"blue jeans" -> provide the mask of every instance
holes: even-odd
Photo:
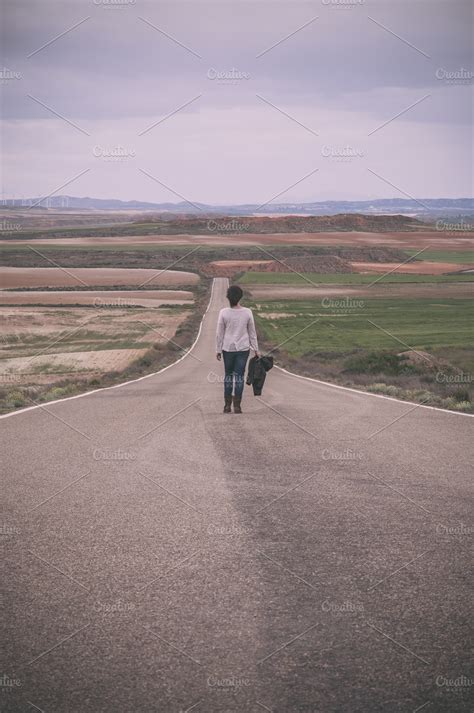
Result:
[[[236,397],[242,397],[244,385],[244,378],[245,368],[249,355],[250,350],[238,351],[232,352],[222,351],[225,369],[224,388],[224,396],[231,396],[233,392]]]

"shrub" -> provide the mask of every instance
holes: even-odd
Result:
[[[25,395],[19,390],[13,390],[8,393],[7,400],[7,404],[18,408],[22,406],[26,403]]]
[[[458,388],[460,389],[456,389],[452,394],[448,395],[455,400],[455,401],[460,403],[465,402],[471,402],[470,393],[468,389]]]
[[[367,387],[367,391],[374,393],[376,393],[393,396],[395,397],[400,395],[401,391],[398,387],[384,383],[376,383],[371,385]]]
[[[407,362],[405,358],[391,352],[368,352],[370,353],[352,356],[347,359],[344,364],[344,371],[348,373],[371,373],[369,374],[381,373],[389,375],[395,375],[412,374],[417,373],[417,369],[411,364]]]

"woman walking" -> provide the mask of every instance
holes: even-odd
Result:
[[[225,370],[224,387],[224,413],[230,413],[232,402],[234,407],[234,413],[242,413],[241,402],[244,385],[244,378],[245,368],[251,348],[259,357],[257,338],[253,315],[251,309],[239,305],[243,295],[242,289],[236,285],[228,287],[227,296],[230,306],[220,310],[217,326],[216,337],[216,354],[218,361],[223,357]]]

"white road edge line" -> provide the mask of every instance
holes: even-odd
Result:
[[[301,376],[276,365],[275,366],[277,369],[292,377],[324,385],[336,389],[353,392],[360,395],[384,399],[396,402],[401,404],[412,405],[422,408],[434,410],[447,414],[474,418],[474,414],[469,414],[461,412],[422,404],[406,400],[403,400],[383,395],[360,390],[309,377]]]
[[[432,406],[425,405],[405,400],[397,399],[393,397],[373,393],[339,385],[321,380],[296,374],[282,367],[275,365],[275,368],[289,376],[300,379],[324,385],[333,388],[352,392],[361,395],[385,399],[403,404],[411,404],[416,405],[420,408],[424,408],[459,416],[474,417],[474,414],[468,414]]]
[[[194,348],[200,337],[204,320],[210,308],[212,301],[216,279],[215,277],[213,280],[209,302],[201,320],[196,338],[188,351],[178,359],[162,369],[138,378],[108,387],[97,389],[61,399],[50,401],[1,415],[0,419],[16,416],[29,411],[49,405],[89,396],[90,395],[108,390],[122,387],[157,375],[176,365],[189,355]],[[289,376],[307,381],[324,385],[336,389],[352,392],[361,396],[373,397],[392,401],[402,404],[411,404],[426,409],[434,410],[442,413],[473,418],[474,414],[469,414],[403,400],[379,394],[359,390],[296,374],[276,365],[275,368]]]
[[[46,402],[14,411],[9,413],[0,415],[0,419],[16,416],[26,412],[54,404],[89,396],[93,394],[108,390],[122,387],[157,375],[176,365],[189,355],[196,345],[200,337],[204,320],[210,308],[214,293],[215,279],[213,279],[209,301],[200,323],[197,335],[191,346],[180,358],[163,368],[155,372],[127,381],[107,387],[96,389],[72,396]]]

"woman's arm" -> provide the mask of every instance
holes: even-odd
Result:
[[[247,327],[249,338],[250,346],[255,352],[258,356],[259,351],[258,350],[258,341],[255,326],[252,310],[248,310],[250,311],[249,321],[248,319]]]
[[[216,331],[216,355],[219,360],[221,355],[222,350],[225,331],[225,323],[222,311],[222,309],[219,313]]]

